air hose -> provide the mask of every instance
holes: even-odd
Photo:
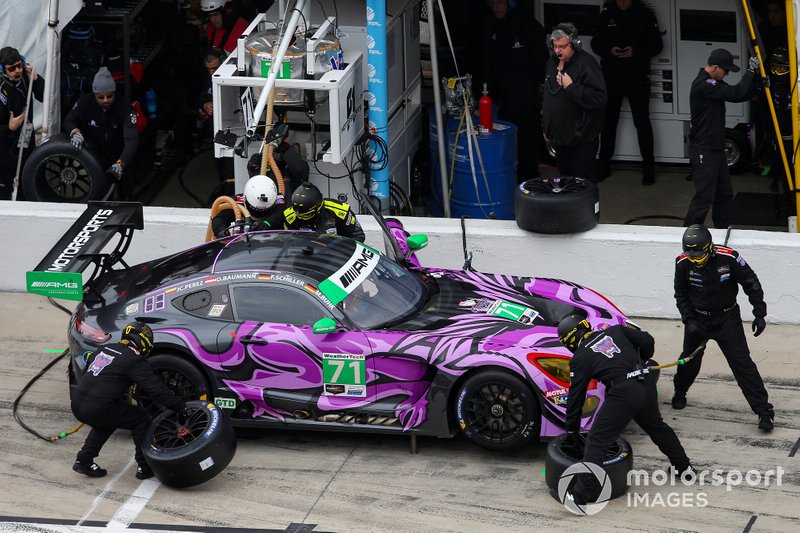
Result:
[[[24,423],[17,412],[19,404],[22,398],[38,379],[39,379],[59,361],[70,353],[66,349],[49,363],[26,384],[12,404],[12,416],[20,426],[38,438],[50,442],[55,442],[77,432],[84,424],[80,423],[69,430],[55,435],[48,436],[41,434]],[[57,303],[51,298],[47,297],[50,303],[68,314],[72,314],[69,310]]]
[[[654,370],[668,368],[674,366],[684,365],[690,361],[696,356],[707,346],[705,342],[698,347],[689,355],[672,362],[650,367],[649,368]]]

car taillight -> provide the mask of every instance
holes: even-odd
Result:
[[[88,324],[80,317],[76,315],[74,322],[75,329],[83,336],[98,343],[98,344],[107,342],[111,338],[110,334],[98,328],[96,328]]]
[[[530,362],[559,385],[566,388],[570,387],[570,371],[569,364],[572,357],[560,355],[535,353],[530,353],[526,356]],[[597,388],[597,380],[593,379],[589,381],[588,390],[592,390]]]

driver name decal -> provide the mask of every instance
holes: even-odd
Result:
[[[336,305],[343,300],[359,285],[364,281],[377,265],[379,261],[379,254],[360,243],[356,243],[356,248],[353,254],[340,269],[319,284],[320,291]]]

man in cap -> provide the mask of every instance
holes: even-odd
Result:
[[[84,95],[79,98],[64,120],[64,130],[69,132],[72,145],[79,152],[85,143],[99,159],[103,167],[116,179],[120,181],[123,199],[132,197],[132,179],[122,179],[126,167],[131,161],[137,149],[138,143],[138,135],[136,126],[137,114],[128,102],[123,102],[116,98],[116,85],[107,67],[101,67],[94,78],[92,86],[93,93]]]
[[[695,192],[684,220],[684,226],[704,223],[707,214],[711,209],[713,223],[716,228],[724,228],[728,226],[732,206],[733,192],[725,150],[725,101],[738,102],[750,99],[757,87],[755,72],[759,65],[759,59],[754,56],[749,59],[748,68],[737,85],[729,85],[723,81],[729,72],[739,72],[739,67],[734,64],[732,55],[728,50],[720,48],[712,51],[705,67],[701,69],[692,84],[690,94],[691,123],[689,133],[689,153]]]
[[[20,151],[22,147],[22,159],[20,171],[30,153],[35,146],[32,122],[32,99],[28,100],[28,88],[32,83],[32,96],[41,102],[44,94],[44,79],[35,72],[15,47],[5,47],[0,50],[0,199],[11,199]],[[27,120],[24,119],[27,107]]]

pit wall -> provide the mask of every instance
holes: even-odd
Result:
[[[608,297],[624,312],[634,317],[679,318],[673,296],[674,259],[679,252],[683,228],[646,226],[600,225],[585,233],[569,235],[543,235],[522,231],[511,221],[465,220],[467,249],[473,253],[472,267],[483,272],[565,279],[590,287]],[[5,256],[0,263],[0,291],[25,292],[25,273],[37,264],[85,209],[82,205],[0,201],[1,241]],[[739,251],[758,275],[764,288],[769,323],[800,324],[800,234],[734,229],[727,244]],[[135,234],[125,260],[129,265],[171,254],[202,243],[210,214],[206,209],[144,207],[145,228]],[[411,217],[398,217],[410,233],[426,233],[430,239],[429,246],[417,254],[424,266],[461,269],[464,261],[460,220]],[[367,236],[367,244],[383,250],[383,240],[377,223],[365,214],[360,217]],[[739,299],[745,319],[752,320],[751,307],[741,291]],[[712,230],[715,242],[721,245],[725,238],[725,230]]]

